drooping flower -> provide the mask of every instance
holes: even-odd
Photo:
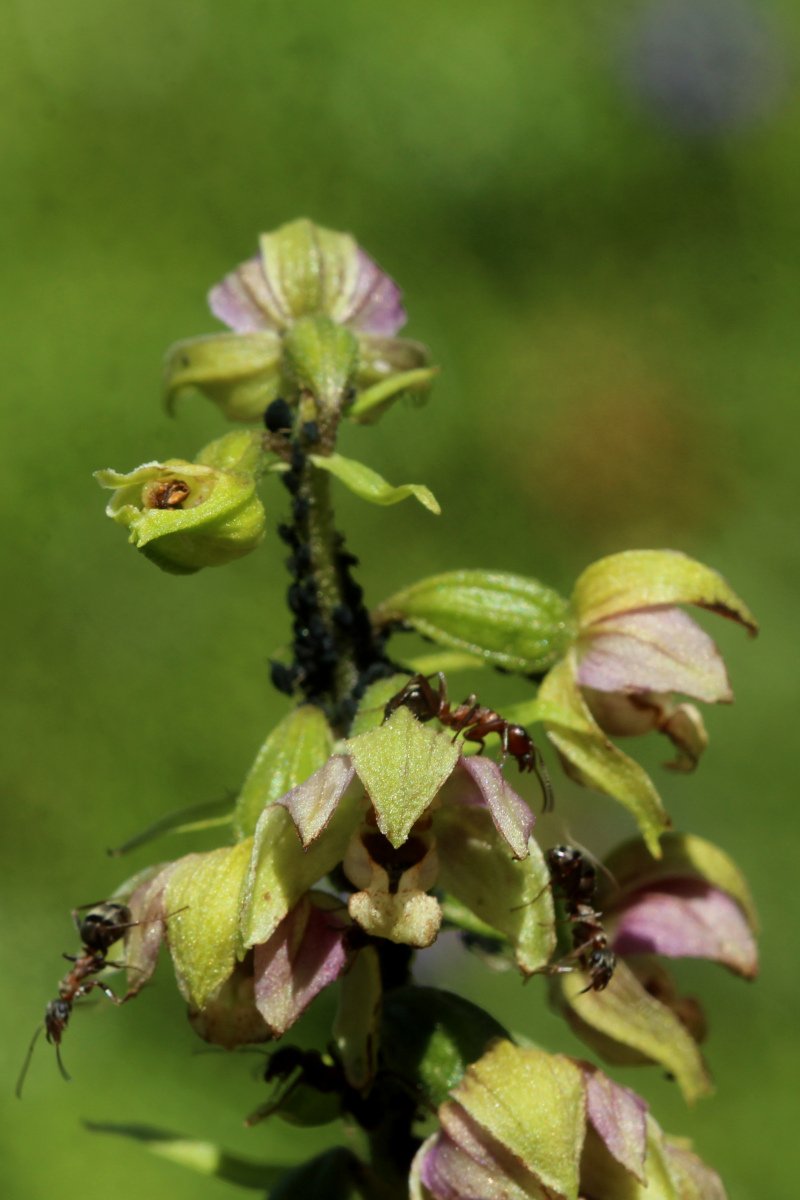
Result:
[[[570,602],[537,581],[510,574],[484,570],[453,571],[420,580],[382,602],[372,615],[378,627],[407,627],[451,650],[465,652],[477,661],[541,681],[536,699],[515,708],[512,718],[524,726],[542,721],[569,774],[577,781],[614,797],[631,810],[654,855],[658,853],[658,837],[670,825],[657,791],[646,772],[612,743],[609,736],[637,735],[656,730],[669,737],[678,752],[670,766],[682,772],[694,768],[708,741],[700,713],[693,704],[675,701],[673,692],[706,702],[730,702],[732,694],[722,659],[710,638],[679,606],[694,605],[733,619],[754,633],[757,624],[747,608],[717,572],[678,552],[645,550],[619,553],[596,562],[579,577]]]
[[[282,723],[280,739],[269,739],[245,786],[236,825],[243,836],[236,845],[189,856],[154,870],[125,897],[136,923],[129,932],[127,960],[133,994],[151,977],[164,934],[195,1029],[209,1040],[229,1045],[283,1035],[321,989],[346,972],[352,975],[371,938],[423,948],[436,940],[443,912],[431,890],[436,884],[507,941],[520,971],[529,976],[549,961],[555,942],[553,909],[544,859],[531,833],[534,816],[492,761],[461,756],[451,737],[420,723],[402,706],[383,724],[361,731],[308,775],[329,744],[310,706],[303,706]],[[349,887],[337,895],[315,887],[336,870],[343,872]],[[300,779],[282,795],[274,796],[273,776],[292,782],[292,766]],[[284,746],[291,746],[289,759],[279,760]],[[259,791],[264,803],[256,818]],[[376,709],[368,695],[364,709]]]
[[[179,342],[169,350],[166,366],[166,396],[170,407],[181,392],[195,387],[219,405],[230,420],[257,422],[292,373],[292,355],[285,354],[285,339],[303,320],[317,321],[324,338],[325,322],[349,332],[352,353],[340,338],[336,359],[345,365],[337,386],[355,392],[344,401],[348,415],[359,421],[371,421],[402,392],[422,394],[433,376],[424,345],[395,336],[406,320],[399,287],[348,234],[332,231],[301,218],[259,238],[259,255],[242,263],[209,291],[210,310],[233,332],[193,338]]]
[[[410,1194],[413,1200],[546,1200],[552,1196],[568,1200],[632,1200],[654,1194],[669,1200],[725,1200],[720,1178],[684,1145],[668,1138],[649,1114],[645,1102],[629,1089],[619,1086],[589,1064],[500,1040],[469,1068],[438,1112],[441,1130],[424,1141],[412,1166]]]
[[[710,637],[678,606],[691,604],[733,619],[755,634],[757,626],[751,613],[717,572],[676,551],[626,551],[597,561],[579,576],[571,600],[577,631],[573,645],[542,681],[537,700],[550,739],[555,745],[569,774],[580,782],[616,797],[632,810],[653,853],[658,853],[658,838],[669,823],[653,783],[641,767],[615,747],[607,735],[628,736],[656,730],[668,736],[678,751],[670,767],[682,771],[693,770],[708,741],[700,713],[694,705],[675,702],[673,692],[709,703],[732,701],[732,693],[722,658]]]
[[[95,473],[101,486],[115,490],[105,511],[114,521],[128,529],[131,543],[161,568],[172,573],[188,574],[207,566],[223,565],[250,552],[263,540],[266,516],[256,490],[256,470],[260,451],[250,433],[232,433],[206,446],[193,463],[180,459],[147,463],[126,474],[104,469]]]
[[[660,1063],[675,1079],[689,1101],[711,1091],[710,1079],[698,1044],[705,1038],[706,1020],[698,1000],[680,995],[674,980],[660,960],[664,958],[703,958],[717,962],[745,979],[754,979],[759,966],[754,934],[757,922],[749,889],[739,869],[723,851],[703,839],[690,835],[666,834],[662,842],[662,858],[653,859],[643,838],[627,842],[609,855],[600,874],[597,902],[604,929],[618,961],[609,985],[602,991],[587,990],[588,976],[580,969],[553,977],[552,987],[555,1003],[576,1033],[608,1062],[626,1065]]]

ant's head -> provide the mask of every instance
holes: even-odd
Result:
[[[574,869],[582,862],[582,855],[576,848],[562,845],[551,847],[546,853],[546,859],[551,872],[562,875]]]
[[[69,1002],[60,998],[50,1002],[46,1008],[44,1022],[47,1040],[58,1044],[63,1030],[69,1019],[71,1011],[71,1006]]]

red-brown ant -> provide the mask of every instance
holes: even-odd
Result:
[[[86,916],[81,916],[82,909],[75,909],[72,914],[82,943],[82,952],[79,956],[63,955],[73,966],[58,984],[58,996],[47,1005],[43,1023],[36,1029],[28,1049],[15,1089],[17,1097],[21,1099],[22,1089],[37,1039],[44,1028],[47,1041],[54,1045],[59,1069],[64,1079],[70,1078],[63,1064],[60,1049],[61,1040],[70,1018],[75,1001],[87,995],[94,989],[99,989],[116,1005],[122,1004],[126,998],[117,996],[103,981],[94,977],[107,967],[121,965],[107,961],[108,950],[137,922],[132,921],[130,909],[125,905],[112,900],[87,906]]]
[[[423,722],[436,718],[446,727],[464,735],[465,740],[477,743],[483,753],[486,737],[495,732],[499,736],[504,756],[509,755],[516,759],[520,772],[535,772],[542,791],[545,813],[553,809],[553,792],[550,780],[539,751],[528,733],[522,726],[511,723],[494,710],[479,704],[474,694],[455,707],[449,704],[445,676],[438,673],[438,687],[434,687],[427,676],[417,674],[385,705],[384,720],[401,706],[408,708],[417,719]]]
[[[573,949],[567,957],[575,960],[589,975],[590,983],[583,991],[602,991],[608,986],[616,965],[616,957],[609,945],[607,936],[600,922],[600,914],[595,909],[596,872],[594,867],[578,849],[561,845],[547,850],[545,857],[550,872],[553,890],[559,894],[572,927]],[[554,973],[563,973],[572,969],[566,961],[551,968]]]

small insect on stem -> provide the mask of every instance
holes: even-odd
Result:
[[[16,1097],[21,1098],[23,1086],[38,1037],[45,1031],[47,1041],[55,1046],[58,1066],[63,1078],[70,1080],[62,1060],[60,1047],[63,1035],[69,1021],[75,1001],[98,989],[115,1004],[120,1005],[126,999],[116,995],[105,983],[95,977],[107,967],[122,965],[108,961],[107,955],[112,946],[137,922],[132,921],[130,909],[125,905],[110,900],[74,910],[72,915],[82,944],[81,952],[78,956],[63,955],[73,965],[59,983],[57,997],[47,1005],[42,1025],[38,1026],[32,1038],[21,1069],[15,1091]]]
[[[499,736],[504,757],[510,755],[515,759],[521,772],[535,772],[543,795],[543,811],[550,812],[554,805],[552,784],[539,751],[529,734],[522,726],[509,722],[498,713],[479,703],[476,696],[472,695],[456,706],[449,704],[445,675],[438,673],[438,687],[433,686],[429,677],[419,674],[414,676],[387,704],[384,711],[384,720],[400,707],[407,707],[417,719],[424,722],[435,718],[457,735],[461,733],[465,740],[479,744],[479,753],[483,753],[486,738],[494,732]]]
[[[551,876],[553,890],[561,899],[572,927],[573,948],[563,961],[550,968],[553,973],[564,973],[572,970],[570,959],[589,974],[590,982],[582,992],[604,990],[611,980],[616,964],[616,956],[609,946],[608,937],[600,922],[600,913],[595,910],[596,870],[584,855],[574,847],[560,845],[547,850],[545,857]]]

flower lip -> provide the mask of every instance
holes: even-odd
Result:
[[[580,685],[607,692],[633,693],[637,692],[680,693],[709,703],[730,702],[733,698],[723,660],[713,641],[692,618],[677,607],[643,609],[606,616],[583,631],[579,638],[578,681]]]

